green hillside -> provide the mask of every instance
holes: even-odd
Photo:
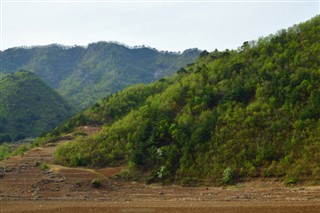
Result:
[[[3,142],[5,138],[13,140],[20,139],[24,137],[31,137],[38,136],[42,133],[50,130],[73,115],[74,111],[60,95],[48,86],[33,73],[25,71],[19,71],[12,74],[7,75],[0,79],[0,141]]]
[[[131,48],[115,43],[100,42],[90,44],[86,47],[66,47],[59,45],[53,45],[28,48],[13,48],[0,52],[2,73],[11,73],[17,70],[22,69],[34,72],[50,86],[60,93],[64,98],[72,103],[76,108],[81,109],[91,105],[99,99],[114,93],[130,85],[141,83],[150,83],[165,76],[171,75],[177,70],[198,58],[200,52],[196,49],[190,49],[181,53],[161,52],[154,49],[143,47]]]
[[[87,123],[104,123],[103,129],[98,134],[86,139],[80,139],[76,142],[69,143],[59,148],[56,154],[56,161],[61,164],[76,166],[92,166],[97,167],[127,163],[129,173],[138,171],[148,176],[149,182],[173,182],[183,184],[192,184],[231,183],[236,180],[253,177],[281,177],[288,183],[295,183],[301,180],[313,180],[316,184],[320,179],[320,28],[320,17],[318,16],[306,22],[255,41],[246,42],[237,50],[214,51],[210,53],[204,51],[197,62],[180,70],[173,76],[148,85],[141,85],[129,88],[100,101],[90,108],[51,133],[56,134],[71,131],[74,126]]]

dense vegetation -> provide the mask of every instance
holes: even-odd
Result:
[[[52,129],[62,122],[69,118],[74,114],[74,111],[68,104],[59,94],[49,87],[33,73],[25,71],[19,71],[12,74],[7,75],[0,79],[0,143],[7,142],[14,140],[18,140],[27,137],[39,136],[41,133],[46,132]]]
[[[11,73],[17,70],[22,69],[34,72],[50,86],[57,91],[76,108],[81,109],[94,103],[100,98],[107,96],[133,84],[142,83],[149,83],[168,75],[172,74],[177,70],[198,58],[200,52],[196,49],[189,49],[180,54],[167,52],[160,52],[154,49],[143,47],[131,48],[115,43],[100,42],[90,44],[86,48],[77,46],[73,47],[66,47],[57,45],[53,45],[28,48],[13,48],[0,52],[1,62],[1,73]]]
[[[58,149],[55,160],[62,164],[74,166],[84,165],[97,167],[127,163],[130,171],[136,170],[149,175],[149,181],[174,182],[183,184],[202,183],[232,183],[236,178],[257,177],[283,177],[289,184],[309,178],[315,181],[320,181],[320,41],[320,17],[318,16],[306,22],[258,40],[244,43],[238,50],[214,51],[210,53],[204,51],[197,62],[180,70],[173,76],[146,86],[141,85],[124,90],[108,98],[104,99],[54,131],[52,134],[59,134],[81,124],[96,122],[104,124],[103,129],[97,135],[66,144]]]

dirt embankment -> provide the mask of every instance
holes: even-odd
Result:
[[[189,187],[149,185],[133,182],[122,182],[111,177],[121,172],[122,167],[112,168],[105,168],[97,170],[85,168],[71,168],[54,165],[53,155],[58,145],[69,141],[61,140],[55,143],[32,149],[28,151],[22,156],[10,158],[0,162],[0,212],[119,212],[235,212],[320,212],[320,186],[290,188],[284,187],[282,183],[276,180],[257,180],[228,187]],[[78,130],[83,131],[89,135],[97,132],[100,128],[92,127],[82,127]],[[96,188],[91,185],[92,179],[100,179],[101,187]],[[41,164],[48,164],[50,169],[41,170]]]

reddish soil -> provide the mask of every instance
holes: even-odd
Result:
[[[146,185],[142,183],[120,181],[111,177],[121,172],[122,167],[100,169],[96,170],[85,168],[71,168],[54,165],[53,154],[59,144],[67,142],[69,140],[61,140],[53,143],[29,150],[22,156],[10,158],[0,162],[0,212],[109,212],[185,212],[281,212],[320,212],[320,186],[314,186],[289,188],[284,186],[281,181],[273,179],[260,179],[227,187],[191,187]],[[85,132],[89,135],[99,131],[99,127],[81,127],[80,130]],[[101,187],[97,188],[92,187],[90,182],[94,179],[101,179]],[[51,169],[42,171],[38,163],[48,163]]]

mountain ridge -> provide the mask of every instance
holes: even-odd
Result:
[[[159,51],[153,48],[142,46],[132,48],[119,43],[102,42],[90,43],[87,47],[75,46],[67,47],[56,44],[26,48],[11,48],[0,52],[2,73],[11,73],[20,69],[24,69],[35,73],[56,90],[76,107],[82,109],[92,104],[100,98],[110,95],[128,86],[138,83],[150,83],[156,80],[173,73],[188,63],[192,63],[197,58],[200,53],[199,49],[188,49],[181,53],[163,51]]]

